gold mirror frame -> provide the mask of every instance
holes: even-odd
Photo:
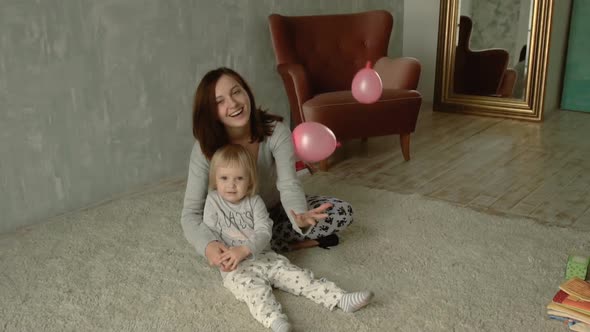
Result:
[[[459,9],[459,0],[441,0],[438,41],[435,90],[433,107],[433,111],[454,112],[538,121],[542,121],[543,115],[543,104],[545,93],[553,4],[554,0],[531,0],[531,30],[529,44],[529,52],[528,73],[526,83],[526,91],[522,99],[506,98],[457,94],[453,92],[453,79],[456,43],[458,31]]]

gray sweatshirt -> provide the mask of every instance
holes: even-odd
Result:
[[[259,144],[257,164],[258,170],[259,194],[267,208],[271,208],[281,202],[289,217],[294,230],[301,234],[305,234],[296,224],[289,213],[291,209],[297,213],[302,213],[308,210],[306,199],[300,182],[296,175],[294,149],[290,130],[283,122],[276,122],[273,134]],[[215,235],[203,222],[203,211],[208,190],[209,162],[202,152],[199,143],[195,142],[191,153],[187,183],[181,219],[184,234],[189,243],[194,246],[198,254],[205,256],[205,248],[209,242],[217,240]]]
[[[236,204],[226,201],[219,195],[217,191],[210,191],[207,197],[204,209],[204,223],[214,234],[219,241],[229,247],[242,246],[248,246],[253,257],[261,252],[270,250],[270,242],[272,234],[272,221],[262,199],[258,195],[252,196],[247,196]]]

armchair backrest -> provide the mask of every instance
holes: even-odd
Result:
[[[471,19],[466,16],[460,16],[459,33],[458,43],[456,49],[455,59],[454,88],[454,92],[458,93],[476,95],[495,95],[500,93],[502,80],[504,74],[509,62],[509,54],[506,50],[497,48],[473,51],[470,47],[470,40],[473,24]]]
[[[271,34],[277,65],[288,63],[295,63],[302,64],[305,69],[311,89],[313,94],[343,90],[350,90],[351,83],[354,76],[369,60],[374,64],[379,58],[386,56],[393,25],[393,16],[385,10],[372,11],[352,14],[322,15],[308,16],[284,16],[277,14],[269,15],[269,21]]]

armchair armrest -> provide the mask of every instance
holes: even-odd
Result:
[[[394,59],[387,57],[382,57],[374,64],[374,69],[380,76],[382,80],[384,89],[399,89],[416,90],[419,81],[421,69],[421,64],[417,59],[409,57],[403,57]]]
[[[302,104],[312,97],[310,87],[305,69],[302,64],[288,63],[277,65],[277,69],[281,76],[289,100],[292,117],[295,126],[296,125],[305,121],[303,113]]]

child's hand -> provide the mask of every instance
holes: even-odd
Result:
[[[226,270],[231,271],[235,270],[239,263],[251,254],[250,248],[246,246],[239,246],[235,247],[230,247],[228,250],[221,254],[221,259]]]
[[[210,265],[219,267],[222,271],[227,272],[223,259],[221,257],[224,252],[228,251],[228,249],[225,245],[218,241],[212,241],[207,245],[205,253],[207,259]]]

